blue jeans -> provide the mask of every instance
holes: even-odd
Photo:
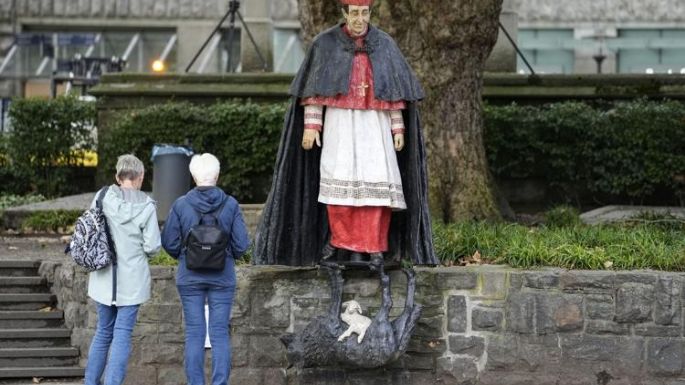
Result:
[[[236,287],[227,287],[205,284],[177,285],[182,304],[185,326],[185,369],[188,385],[205,385],[204,371],[205,353],[204,347],[206,335],[205,302],[209,304],[209,337],[212,348],[212,385],[227,385],[230,374],[231,352],[229,326],[232,304]]]
[[[103,373],[105,374],[104,383],[108,385],[119,385],[124,382],[131,346],[131,334],[136,321],[139,305],[127,306],[107,306],[97,302],[97,326],[95,334],[91,343],[85,373],[85,385],[101,385]],[[107,358],[109,352],[109,361]]]

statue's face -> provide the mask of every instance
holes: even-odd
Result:
[[[348,28],[353,34],[358,35],[364,33],[369,23],[370,19],[370,6],[361,6],[349,5],[347,13],[343,8],[343,13]]]

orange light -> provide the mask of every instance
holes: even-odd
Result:
[[[158,59],[159,60],[155,60],[152,64],[152,70],[155,72],[163,72],[165,69],[165,65],[163,61]]]

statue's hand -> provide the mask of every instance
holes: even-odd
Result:
[[[404,147],[404,134],[400,133],[396,133],[398,134],[394,134],[394,146],[396,151],[401,151]]]
[[[312,149],[314,143],[321,148],[320,132],[316,130],[312,129],[304,129],[302,144],[303,149],[308,150]]]

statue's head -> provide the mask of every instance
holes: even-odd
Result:
[[[345,19],[347,27],[352,34],[359,35],[365,32],[370,21],[371,7],[373,0],[341,0],[342,8],[342,12]]]

